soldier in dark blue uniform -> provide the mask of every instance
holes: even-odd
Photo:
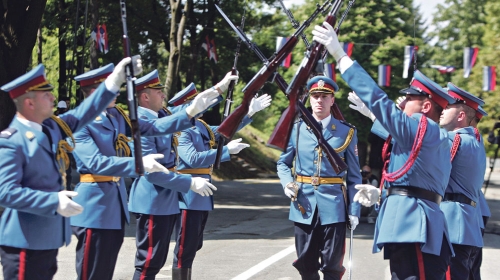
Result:
[[[346,223],[350,222],[354,230],[359,221],[359,217],[361,208],[359,203],[354,203],[355,185],[361,184],[362,180],[357,151],[357,137],[356,130],[352,125],[334,118],[330,111],[335,99],[334,94],[339,89],[337,84],[329,78],[324,76],[316,76],[308,81],[307,86],[310,96],[313,117],[322,125],[324,138],[347,164],[348,171],[336,174],[329,162],[324,158],[316,137],[308,126],[302,121],[297,122],[293,128],[287,149],[283,152],[277,164],[278,175],[286,195],[292,199],[289,218],[294,222],[297,259],[293,264],[304,279],[320,279],[318,269],[324,274],[324,279],[341,279],[345,271],[343,260],[345,248]],[[343,194],[344,175],[346,179],[347,197]],[[291,171],[295,160],[295,174]]]
[[[313,32],[313,39],[324,45],[337,62],[343,78],[377,119],[373,126],[378,125],[378,129],[371,129],[387,140],[384,148],[385,152],[392,140],[393,147],[390,156],[384,152],[386,162],[382,179],[388,189],[388,196],[382,204],[375,228],[373,252],[378,252],[384,247],[384,257],[390,260],[390,267],[393,279],[423,278],[428,279],[444,279],[453,252],[448,235],[445,217],[439,206],[445,192],[451,172],[450,153],[450,145],[447,132],[439,127],[438,123],[442,110],[455,101],[443,88],[429,79],[417,70],[408,89],[403,90],[406,95],[406,103],[403,111],[399,110],[394,102],[378,87],[376,83],[361,66],[347,56],[340,45],[333,27],[325,22],[322,27],[317,25]],[[356,197],[368,198],[365,204],[369,205],[376,202],[379,192],[375,187],[363,185]]]
[[[53,88],[45,78],[44,66],[41,64],[32,70],[0,88],[9,93],[17,109],[17,114],[8,128],[0,133],[0,148],[2,152],[0,159],[0,205],[6,208],[0,220],[0,253],[3,269],[4,279],[52,279],[57,269],[56,257],[60,246],[70,244],[71,232],[68,217],[82,213],[83,207],[70,199],[78,193],[64,190],[65,165],[70,161],[65,160],[65,149],[70,151],[72,147],[64,139],[68,137],[72,138],[72,132],[82,128],[91,121],[116,97],[117,89],[102,85],[93,96],[76,108],[56,117],[52,116],[55,99],[51,92]],[[130,64],[130,57],[123,61]],[[124,81],[114,81],[119,84]]]

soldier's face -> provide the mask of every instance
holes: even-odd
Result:
[[[448,131],[453,131],[457,125],[459,115],[462,111],[461,108],[453,104],[451,104],[446,107],[442,112],[441,116],[440,117],[440,126],[447,130]]]
[[[161,89],[150,89],[149,94],[148,92],[149,102],[150,109],[156,112],[160,111],[163,105],[163,102],[166,96]]]
[[[313,114],[316,118],[320,120],[323,119],[329,115],[331,107],[334,103],[334,98],[333,94],[319,93],[314,93],[310,95],[310,101],[312,109]]]
[[[420,113],[422,109],[425,97],[421,96],[413,95],[407,95],[406,98],[403,111],[409,116],[410,116],[415,113]]]
[[[51,91],[34,91],[35,94],[33,99],[33,106],[35,113],[40,120],[42,121],[52,116],[53,115],[53,111],[55,98]]]

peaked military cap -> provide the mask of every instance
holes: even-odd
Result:
[[[455,99],[448,94],[443,87],[436,83],[431,80],[418,70],[414,71],[414,75],[409,87],[400,91],[400,93],[407,95],[417,95],[426,96],[430,98],[443,108],[446,108],[448,104],[452,104],[455,103]]]
[[[315,76],[308,81],[306,87],[309,93],[320,92],[325,93],[329,93],[334,94],[339,88],[337,84],[331,79],[329,77],[323,76]]]
[[[156,69],[151,72],[136,80],[135,84],[136,86],[136,90],[139,91],[143,90],[146,88],[161,89],[165,88],[164,87],[163,83],[162,85],[159,78],[158,72]]]
[[[462,103],[478,111],[478,107],[484,105],[484,101],[483,100],[464,90],[449,82],[448,85],[448,94],[454,98],[455,98],[457,103]]]
[[[92,85],[99,84],[105,80],[112,72],[114,69],[114,65],[115,64],[111,63],[107,65],[87,72],[77,76],[73,79],[78,82],[81,87]]]
[[[185,103],[190,100],[191,100],[196,96],[198,92],[197,91],[194,83],[191,83],[185,88],[179,92],[172,98],[168,101],[168,104],[173,106],[177,106]]]
[[[38,66],[26,73],[10,82],[6,84],[0,88],[2,91],[9,92],[10,98],[14,99],[28,92],[33,91],[49,91],[54,88],[49,82],[46,78],[45,72],[45,68],[43,64],[39,64]]]
[[[482,117],[487,116],[488,116],[487,112],[480,106],[478,106],[478,108],[476,112],[476,115],[475,115],[477,119],[478,117],[479,121]]]

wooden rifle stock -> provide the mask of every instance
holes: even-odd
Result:
[[[129,113],[129,117],[131,122],[132,135],[134,146],[135,172],[140,176],[144,175],[144,168],[142,158],[141,134],[139,128],[137,113],[137,107],[136,92],[134,80],[133,65],[132,61],[126,68],[126,79],[127,97]],[[125,0],[120,0],[121,12],[121,16],[123,28],[123,41],[124,57],[131,57],[130,43],[127,30],[126,17],[126,7]]]

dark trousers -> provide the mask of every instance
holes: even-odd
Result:
[[[480,280],[481,278],[480,273],[480,269],[482,262],[482,247],[475,247],[472,252],[471,257],[471,264],[469,276],[469,280]]]
[[[343,260],[345,252],[346,222],[322,225],[316,208],[311,225],[302,224],[298,223],[294,223],[295,233],[295,245],[298,258],[294,261],[293,266],[298,270],[301,275],[302,279],[313,280],[320,279],[318,270],[322,271],[325,280],[336,279],[341,279],[345,271],[343,264]]]
[[[419,279],[434,280],[444,280],[451,260],[451,251],[449,248],[445,237],[443,235],[443,238],[440,256],[421,252],[420,243],[389,243],[384,245],[384,255],[389,255],[392,280],[415,280]]]
[[[174,250],[174,255],[173,268],[191,268],[197,251],[201,249],[203,245],[203,232],[209,215],[209,211],[189,210],[181,210],[181,220],[179,232],[177,239],[176,246]]]
[[[86,280],[90,279],[101,280],[112,279],[119,251],[124,239],[124,228],[115,230],[109,229],[97,229],[78,227],[73,226],[72,229],[78,240],[76,248],[76,270],[79,280]]]
[[[168,253],[170,240],[176,221],[180,214],[168,215],[160,215],[136,214],[137,221],[136,236],[136,246],[137,248],[135,260],[135,270],[133,278],[135,280],[154,279],[164,265],[166,261]]]
[[[41,280],[52,279],[57,270],[57,262],[56,258],[58,253],[58,249],[46,250],[35,250],[23,249],[5,246],[0,246],[0,257],[3,268],[3,278],[6,280]]]
[[[450,269],[449,268],[451,280],[458,280],[462,279],[465,280],[469,279],[469,277],[471,266],[471,259],[473,251],[477,247],[465,245],[453,244],[453,249],[455,253],[455,257],[451,258]]]

